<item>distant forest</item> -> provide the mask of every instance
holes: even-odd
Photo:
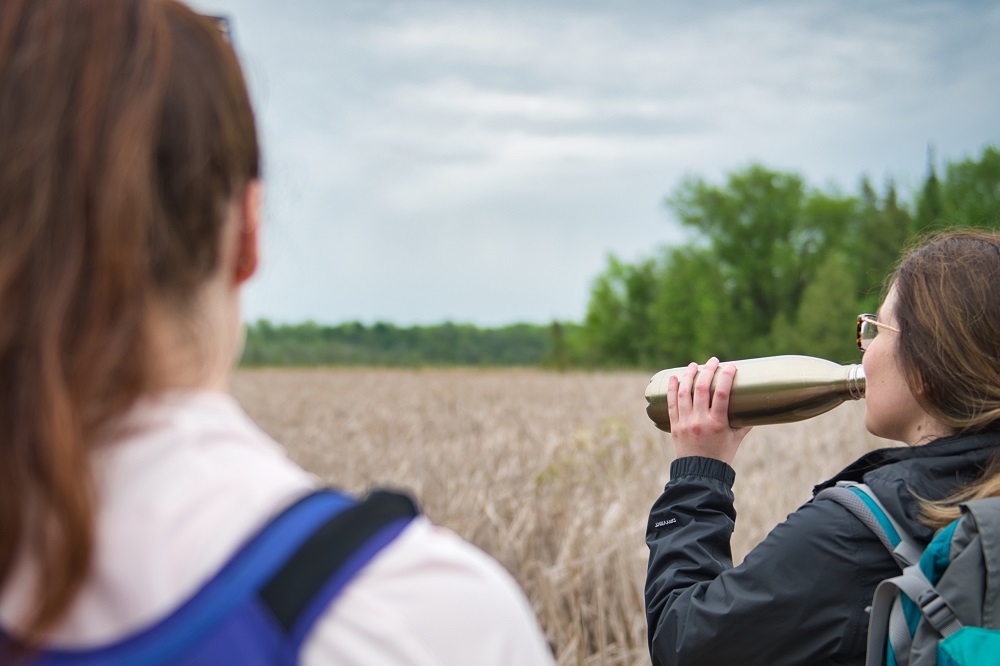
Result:
[[[626,368],[661,369],[716,355],[725,360],[786,353],[810,354],[844,362],[859,357],[852,345],[855,314],[877,308],[884,280],[905,248],[928,232],[955,227],[1000,228],[1000,148],[989,146],[979,156],[945,164],[940,174],[931,161],[923,186],[904,201],[890,179],[878,189],[864,176],[854,194],[810,186],[797,174],[771,170],[758,164],[731,173],[719,185],[694,177],[684,180],[664,202],[688,232],[686,243],[662,247],[633,264],[610,255],[605,270],[594,280],[584,321],[523,324],[485,329],[462,323],[403,328],[386,323],[325,326],[314,323],[278,325],[262,320],[250,325],[242,365],[485,366],[539,366],[555,368]]]
[[[569,366],[569,358],[565,353],[560,357],[558,337],[562,335],[563,324],[555,323],[549,326],[517,324],[499,328],[479,328],[473,325],[447,323],[435,326],[398,327],[388,322],[366,326],[356,321],[329,327],[310,322],[297,325],[275,325],[266,320],[261,320],[248,327],[246,344],[242,359],[243,366],[301,365],[402,366]]]

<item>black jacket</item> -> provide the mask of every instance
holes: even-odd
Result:
[[[731,489],[736,474],[728,464],[707,458],[689,457],[675,460],[671,466],[671,479],[651,510],[646,536],[650,553],[645,595],[650,652],[653,664],[749,664],[864,664],[868,612],[876,583],[900,571],[876,536],[841,505],[830,500],[810,501],[788,516],[734,569],[730,541],[736,517]],[[863,456],[832,479],[815,487],[814,493],[841,480],[865,481],[877,494],[890,513],[925,543],[932,538],[934,530],[918,522],[919,504],[914,495],[929,499],[943,499],[959,486],[976,478],[1000,444],[1000,434],[946,437],[922,446],[882,449]]]

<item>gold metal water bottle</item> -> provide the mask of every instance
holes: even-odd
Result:
[[[865,396],[865,375],[861,364],[843,365],[821,358],[793,355],[786,355],[741,360],[725,363],[737,366],[728,412],[731,427],[795,422],[813,417],[828,411],[848,400],[858,400]],[[683,374],[686,367],[658,371],[651,379],[645,393],[648,415],[659,429],[670,432],[670,423],[667,404],[667,390],[670,376]],[[717,381],[717,375],[712,383],[713,394]]]

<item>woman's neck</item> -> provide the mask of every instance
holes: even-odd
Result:
[[[238,292],[210,280],[190,302],[183,305],[159,302],[151,308],[152,352],[158,387],[166,389],[199,388],[226,391],[232,369],[242,348],[243,328],[240,319]]]

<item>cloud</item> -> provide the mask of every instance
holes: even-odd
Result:
[[[581,317],[590,283],[610,252],[634,259],[679,236],[661,203],[687,172],[715,179],[752,161],[802,173],[812,185],[836,184],[850,192],[864,172],[916,185],[923,172],[927,143],[933,143],[942,158],[959,158],[1000,137],[994,118],[1000,95],[1000,8],[984,3],[917,0],[873,4],[841,0],[693,3],[579,1],[554,3],[428,0],[419,2],[217,0],[236,15],[236,37],[253,86],[264,138],[268,184],[270,261],[248,295],[248,314],[283,319],[383,318],[403,322],[455,319],[485,322]]]

